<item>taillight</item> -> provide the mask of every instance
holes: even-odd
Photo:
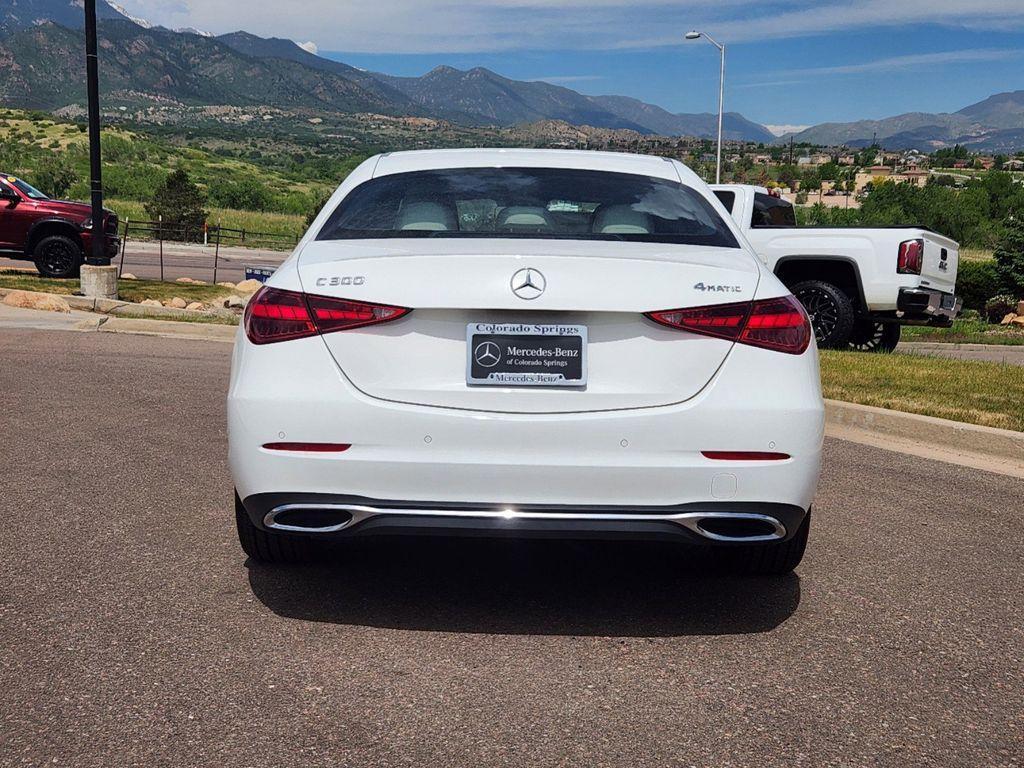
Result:
[[[920,274],[922,270],[924,251],[924,239],[915,239],[913,240],[904,241],[899,244],[897,263],[897,272],[901,274]]]
[[[663,325],[700,334],[723,338],[750,345],[791,354],[802,354],[809,344],[812,334],[809,320],[802,306],[792,295],[772,299],[646,313],[647,317]]]
[[[244,321],[247,338],[254,344],[263,344],[301,338],[323,333],[345,330],[391,321],[409,313],[410,309],[301,293],[263,286],[252,298],[246,308]]]

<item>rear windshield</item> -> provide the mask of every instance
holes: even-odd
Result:
[[[738,243],[719,215],[699,193],[676,182],[646,176],[586,170],[539,168],[473,168],[433,170],[388,175],[362,183],[342,200],[316,238],[322,240],[429,237],[510,238],[600,240],[701,245],[738,248]]]
[[[731,213],[732,213],[735,200],[735,192],[720,190],[714,190],[715,195],[726,209]]]
[[[762,193],[755,193],[754,208],[752,216],[751,227],[790,226],[796,226],[795,210],[789,202],[781,198]]]

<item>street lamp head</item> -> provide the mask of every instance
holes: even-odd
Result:
[[[692,31],[685,33],[685,40],[694,40],[699,39],[702,35],[702,33],[693,29]]]

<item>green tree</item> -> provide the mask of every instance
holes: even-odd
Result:
[[[994,256],[999,274],[1005,290],[1018,299],[1024,298],[1024,216],[1018,215],[1010,215],[1004,222],[1002,233],[994,251]]]
[[[39,163],[33,176],[33,184],[52,197],[63,198],[68,196],[71,186],[79,180],[79,176],[74,169],[62,155],[50,155]]]
[[[326,204],[330,196],[329,192],[321,195],[316,199],[312,208],[307,212],[306,219],[306,227],[309,228],[312,224],[325,204]]]
[[[145,204],[145,209],[153,221],[161,219],[166,239],[198,239],[201,235],[203,225],[209,214],[204,208],[206,197],[198,186],[191,181],[184,170],[178,170],[171,173],[156,190],[151,201]]]

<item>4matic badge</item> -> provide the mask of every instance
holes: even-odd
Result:
[[[742,286],[738,285],[706,284],[702,282],[698,282],[692,287],[696,290],[704,292],[711,292],[734,293],[742,292]]]

